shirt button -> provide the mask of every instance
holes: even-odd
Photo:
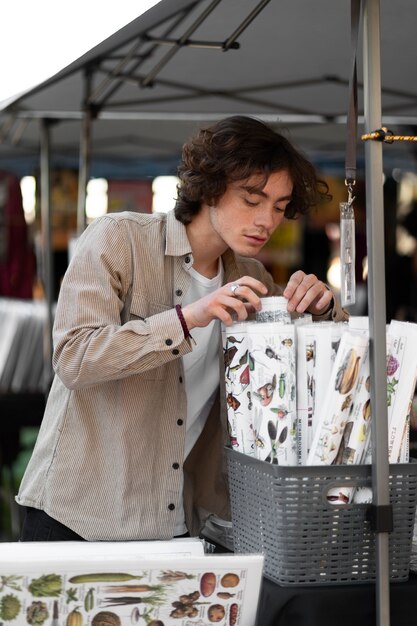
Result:
[[[173,341],[172,339],[166,339],[165,342],[165,344],[169,346],[170,345],[172,345]]]
[[[181,296],[183,292],[182,291],[181,289],[177,289],[175,293],[177,296]]]
[[[168,505],[168,509],[172,511],[173,510],[175,509],[175,504],[171,503]]]
[[[173,355],[177,355],[179,354],[179,350],[178,349],[174,349],[173,351],[172,349],[172,353]]]
[[[182,419],[178,419],[177,421],[177,425],[181,426],[182,424],[183,426],[183,421]]]
[[[185,258],[185,263],[189,264],[188,263],[190,262],[190,256],[187,255]]]
[[[175,470],[179,469],[180,465],[179,467],[179,463],[175,462],[172,465],[173,469],[177,469]]]

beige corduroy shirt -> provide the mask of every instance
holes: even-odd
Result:
[[[192,350],[192,341],[186,340],[174,306],[181,303],[190,281],[189,268],[194,260],[185,228],[172,213],[153,215],[125,212],[96,219],[81,236],[63,281],[55,317],[53,365],[56,373],[35,447],[16,498],[19,504],[41,509],[88,540],[128,540],[167,539],[173,536],[183,470],[185,479],[184,498],[187,525],[192,534],[198,534],[209,512],[227,518],[229,514],[227,487],[223,450],[227,439],[225,393],[221,388],[202,434],[184,464],[186,405],[182,356]],[[282,292],[258,261],[236,257],[229,250],[223,257],[225,284],[243,275],[252,275],[267,284],[270,296]],[[329,316],[338,321],[347,317],[337,303]],[[219,344],[219,386],[224,379],[221,347]]]

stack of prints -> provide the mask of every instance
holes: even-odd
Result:
[[[267,462],[282,465],[362,464],[371,462],[371,382],[369,356],[369,321],[367,317],[351,317],[349,322],[314,322],[294,320],[287,324],[277,321],[238,323],[224,330],[225,377],[227,394],[229,428],[234,449]],[[393,320],[387,327],[387,406],[389,463],[403,463],[409,460],[409,424],[412,401],[415,393],[417,374],[417,324]],[[352,501],[353,489],[342,493],[330,494],[329,499],[336,502]]]
[[[168,542],[98,542],[48,542],[0,544],[0,622],[8,624],[58,626],[126,626],[130,625],[167,626],[201,626],[219,622],[233,626],[254,626],[262,576],[263,555],[205,555],[200,542],[173,540]]]

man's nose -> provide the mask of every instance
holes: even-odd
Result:
[[[263,207],[257,214],[255,222],[257,226],[262,227],[267,231],[272,232],[276,227],[278,222],[277,218],[279,214],[272,208]]]

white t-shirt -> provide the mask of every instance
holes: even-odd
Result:
[[[186,458],[196,442],[203,429],[214,400],[219,381],[218,348],[219,344],[220,324],[219,320],[214,320],[206,327],[192,329],[191,334],[195,342],[191,352],[183,356],[183,360],[185,375],[185,386],[187,397],[187,415],[184,460]],[[220,261],[218,275],[211,279],[206,278],[191,268],[189,270],[192,280],[189,290],[185,295],[182,304],[184,306],[205,296],[221,287],[223,276],[223,269]],[[184,510],[182,504],[178,508],[175,535],[180,535],[187,532],[184,519]]]

